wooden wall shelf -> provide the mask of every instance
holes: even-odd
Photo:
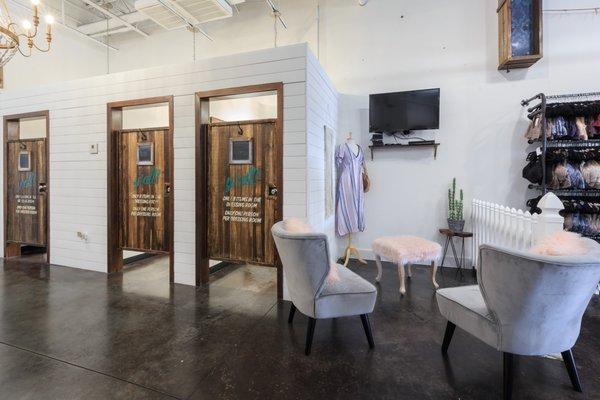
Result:
[[[440,143],[435,142],[433,143],[429,142],[424,143],[408,143],[406,144],[396,143],[380,145],[371,145],[369,146],[371,154],[371,160],[373,160],[373,156],[374,150],[385,149],[394,149],[415,148],[419,148],[432,147],[433,149],[434,159],[437,159],[437,149]]]

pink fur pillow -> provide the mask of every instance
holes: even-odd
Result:
[[[565,231],[558,231],[543,238],[537,245],[530,249],[531,252],[537,254],[553,256],[570,256],[587,254],[590,250],[589,246],[587,246],[586,241],[582,240],[580,235],[576,233]]]
[[[301,234],[312,233],[313,231],[311,227],[305,220],[298,218],[289,218],[283,221],[283,228],[287,231],[291,233],[299,233]],[[336,263],[332,262],[330,264],[330,270],[327,277],[327,281],[331,284],[339,281],[340,279],[338,271],[338,267]]]
[[[298,218],[289,218],[283,221],[283,226],[285,230],[291,233],[312,233],[313,231],[308,223],[302,219]]]

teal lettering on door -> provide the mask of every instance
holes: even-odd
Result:
[[[34,179],[35,181],[36,172],[29,172],[31,173],[27,173],[25,178],[19,182],[19,186],[18,190],[19,192],[25,189],[29,189],[33,187]]]
[[[153,167],[149,175],[143,174],[143,173],[137,176],[134,180],[134,185],[135,189],[137,189],[142,185],[154,185],[158,182],[158,178],[160,174],[160,169]]]
[[[226,178],[225,183],[224,192],[228,193],[236,186],[254,186],[260,178],[261,173],[259,168],[254,167],[250,167],[247,173],[240,177],[233,178],[229,176]]]

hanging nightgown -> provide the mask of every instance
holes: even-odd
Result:
[[[364,162],[364,155],[362,149],[358,147],[358,154],[353,153],[347,142],[337,147],[335,158],[338,171],[337,199],[336,212],[336,227],[337,233],[341,236],[365,230],[364,215],[364,196],[362,174],[362,170]]]

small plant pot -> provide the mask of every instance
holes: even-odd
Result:
[[[464,220],[457,220],[447,219],[449,229],[455,232],[462,232],[464,228],[465,222]]]

